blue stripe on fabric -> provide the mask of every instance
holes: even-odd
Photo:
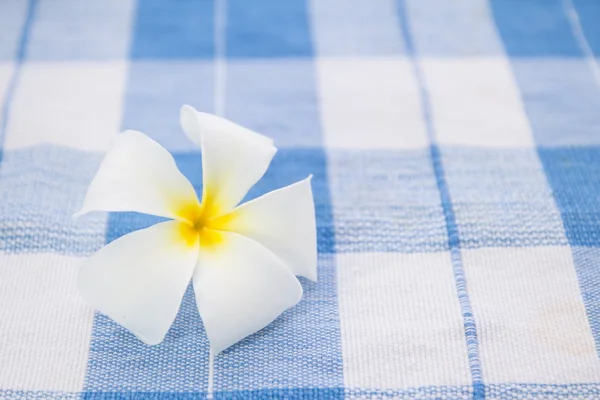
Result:
[[[312,57],[313,53],[312,41],[310,32],[307,0],[256,0],[251,2],[244,0],[227,0],[227,9],[226,37],[227,45],[226,54],[228,58]]]
[[[414,75],[418,82],[424,118],[430,143],[430,151],[431,159],[445,219],[448,236],[448,241],[458,297],[463,319],[464,329],[467,347],[467,353],[474,392],[473,399],[481,399],[485,398],[482,367],[480,361],[476,322],[473,312],[467,288],[467,283],[462,260],[458,227],[447,182],[445,176],[444,167],[441,152],[436,143],[435,129],[432,120],[432,108],[430,98],[424,77],[419,64],[418,57],[412,37],[409,19],[406,7],[405,0],[398,0],[398,10],[401,28],[405,39],[407,52],[410,57]]]
[[[160,0],[139,0],[138,2],[131,48],[131,56],[134,60],[139,59],[211,59],[215,54],[214,41],[214,0],[182,0],[167,2]]]
[[[575,40],[571,34],[571,28],[563,9],[562,0],[531,1],[515,0],[490,0],[493,13],[497,21],[502,21],[499,25],[499,33],[506,47],[507,53],[512,57],[581,57],[581,53]]]
[[[592,51],[596,57],[600,57],[600,2],[596,0],[572,0],[574,8],[577,13],[583,32]]]
[[[34,11],[38,0],[29,0],[27,4],[27,10],[25,16],[25,20],[22,26],[19,40],[15,50],[15,53],[11,60],[13,64],[13,72],[11,77],[8,82],[2,102],[2,108],[0,118],[0,162],[2,161],[3,149],[3,145],[5,140],[9,117],[10,117],[11,103],[15,93],[20,76],[31,29],[34,18]]]

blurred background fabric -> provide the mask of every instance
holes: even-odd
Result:
[[[168,399],[201,398],[372,399],[600,399],[600,2],[593,0],[177,0],[0,0],[0,399]],[[218,114],[273,138],[279,150],[270,169],[246,198],[252,198],[313,174],[318,230],[319,282],[303,280],[304,299],[266,328],[210,360],[208,343],[190,286],[175,322],[162,344],[150,347],[104,316],[93,312],[78,296],[75,285],[78,268],[88,256],[114,238],[157,222],[157,218],[131,213],[95,213],[78,220],[72,218],[112,138],[125,128],[143,131],[167,148],[198,191],[201,187],[200,151],[183,135],[177,118],[181,104]]]

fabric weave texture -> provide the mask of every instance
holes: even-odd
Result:
[[[85,0],[0,0],[0,399],[600,399],[600,2],[593,0]],[[85,306],[74,287],[78,270],[86,258],[107,243],[127,233],[156,223],[160,218],[133,213],[94,213],[74,221],[73,217],[113,137],[127,128],[142,131],[168,149],[197,191],[201,192],[201,154],[180,129],[177,115],[182,104],[220,115],[274,139],[279,150],[265,176],[248,194],[245,201],[312,175],[318,228],[318,283],[302,279],[304,299],[267,327],[212,359],[191,286],[163,344],[148,347],[108,318]]]

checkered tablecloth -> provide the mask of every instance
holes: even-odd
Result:
[[[0,399],[178,399],[182,398],[392,399],[600,399],[600,0],[0,0]],[[113,136],[127,127],[147,133],[173,153],[181,171],[201,190],[200,152],[182,133],[177,117],[182,104],[218,114],[273,138],[279,150],[268,173],[248,195],[249,199],[312,174],[318,226],[319,282],[301,279],[305,298],[273,323],[210,361],[208,344],[190,286],[175,322],[162,345],[147,347],[126,330],[84,304],[74,286],[79,266],[88,256],[114,238],[157,222],[158,218],[132,213],[95,213],[78,220],[72,218]]]

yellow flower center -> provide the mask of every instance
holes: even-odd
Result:
[[[180,234],[187,245],[195,245],[199,239],[200,245],[206,248],[210,248],[223,242],[226,237],[220,229],[220,224],[216,222],[222,218],[218,217],[218,207],[208,198],[199,205],[196,203],[188,204],[176,214],[187,221],[180,224]]]

